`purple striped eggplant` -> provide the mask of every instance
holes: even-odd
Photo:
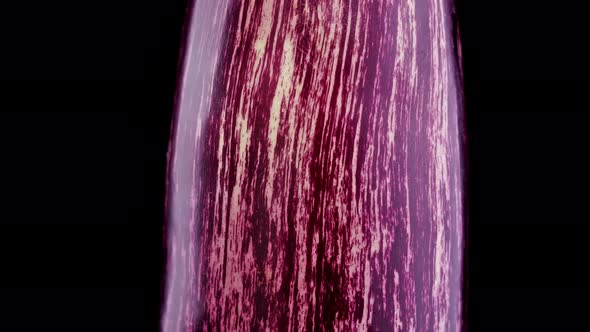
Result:
[[[170,147],[167,204],[167,233],[168,253],[162,331],[368,331],[456,331],[461,329],[463,240],[462,93],[458,49],[452,15],[453,3],[447,0],[195,0],[191,12]]]

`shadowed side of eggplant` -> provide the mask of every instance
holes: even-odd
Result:
[[[333,330],[458,331],[461,326],[463,232],[460,81],[453,36],[452,3],[447,0],[272,1],[196,0],[192,12],[170,150],[167,206],[168,254],[166,292],[162,323],[163,331],[243,330]]]

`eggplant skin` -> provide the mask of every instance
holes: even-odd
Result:
[[[167,262],[162,331],[368,331],[457,331],[461,329],[463,238],[464,224],[461,134],[462,94],[452,17],[453,3],[445,0],[339,0],[275,1],[196,0],[192,7],[170,145],[167,203]]]

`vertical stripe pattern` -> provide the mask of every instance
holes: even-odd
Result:
[[[196,0],[193,9],[169,157],[166,290],[162,324],[163,331],[326,331],[458,331],[461,324],[461,280],[463,245],[462,182],[460,138],[461,95],[451,15],[452,4],[447,0]]]

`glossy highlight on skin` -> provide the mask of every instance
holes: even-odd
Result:
[[[162,331],[320,331],[331,330],[458,331],[461,327],[463,239],[463,187],[461,141],[461,88],[451,0],[309,0],[305,1],[271,0],[194,0],[169,154],[167,225],[168,257]]]

